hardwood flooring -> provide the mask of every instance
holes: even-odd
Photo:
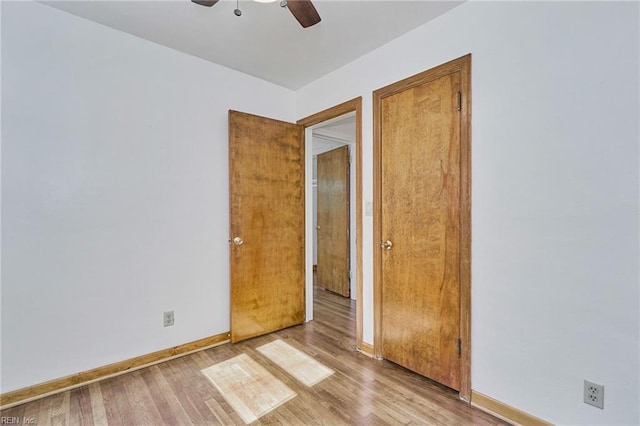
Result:
[[[259,352],[268,358],[298,381],[308,387],[315,385],[335,372],[321,363],[314,358],[308,355],[301,350],[297,349],[281,340],[277,340],[257,348]]]
[[[27,419],[37,425],[244,425],[243,421],[200,370],[243,353],[248,355],[295,392],[297,396],[254,422],[258,425],[409,425],[502,425],[507,424],[459,400],[455,392],[387,361],[377,361],[355,351],[355,302],[318,288],[315,292],[315,319],[309,323],[236,344],[226,344],[130,373],[1,411],[0,417],[19,417],[23,425]],[[260,353],[257,348],[278,338],[315,358],[336,372],[311,388],[302,384]]]

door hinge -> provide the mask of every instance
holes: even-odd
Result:
[[[348,164],[351,165],[352,163],[352,156],[350,155],[348,155]]]
[[[457,354],[458,358],[461,358],[462,352],[462,344],[461,339],[457,339]]]
[[[457,94],[457,111],[461,111],[462,107],[462,95],[461,91],[458,91]]]

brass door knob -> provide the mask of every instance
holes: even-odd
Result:
[[[242,238],[238,237],[235,237],[233,240],[233,244],[237,246],[239,246],[243,244],[243,242]]]
[[[390,240],[386,240],[386,241],[381,242],[380,247],[387,250],[391,250],[393,244],[392,243]]]

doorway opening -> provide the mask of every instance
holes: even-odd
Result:
[[[320,288],[356,300],[355,280],[351,280],[352,272],[355,268],[355,222],[350,219],[355,217],[355,193],[349,189],[355,187],[355,164],[352,160],[355,149],[355,113],[350,113],[312,128],[313,178],[312,182],[313,238],[313,266],[315,273],[316,285]]]
[[[361,118],[362,98],[356,98],[298,121],[305,129],[305,237],[306,281],[305,285],[306,295],[306,321],[313,320],[314,286],[314,266],[317,260],[316,202],[314,197],[317,193],[316,167],[318,155],[346,145],[351,159],[349,168],[350,172],[349,185],[351,189],[349,197],[349,248],[350,298],[356,300],[356,348],[371,354],[373,348],[363,348],[362,337],[362,174],[361,151]]]

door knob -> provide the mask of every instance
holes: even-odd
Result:
[[[237,246],[239,246],[243,244],[243,242],[242,238],[238,237],[235,237],[233,240],[233,244]]]
[[[386,240],[386,241],[381,242],[380,246],[384,249],[391,250],[393,244],[392,243],[390,240]]]
[[[318,224],[316,227],[316,230],[320,230],[320,226]]]

